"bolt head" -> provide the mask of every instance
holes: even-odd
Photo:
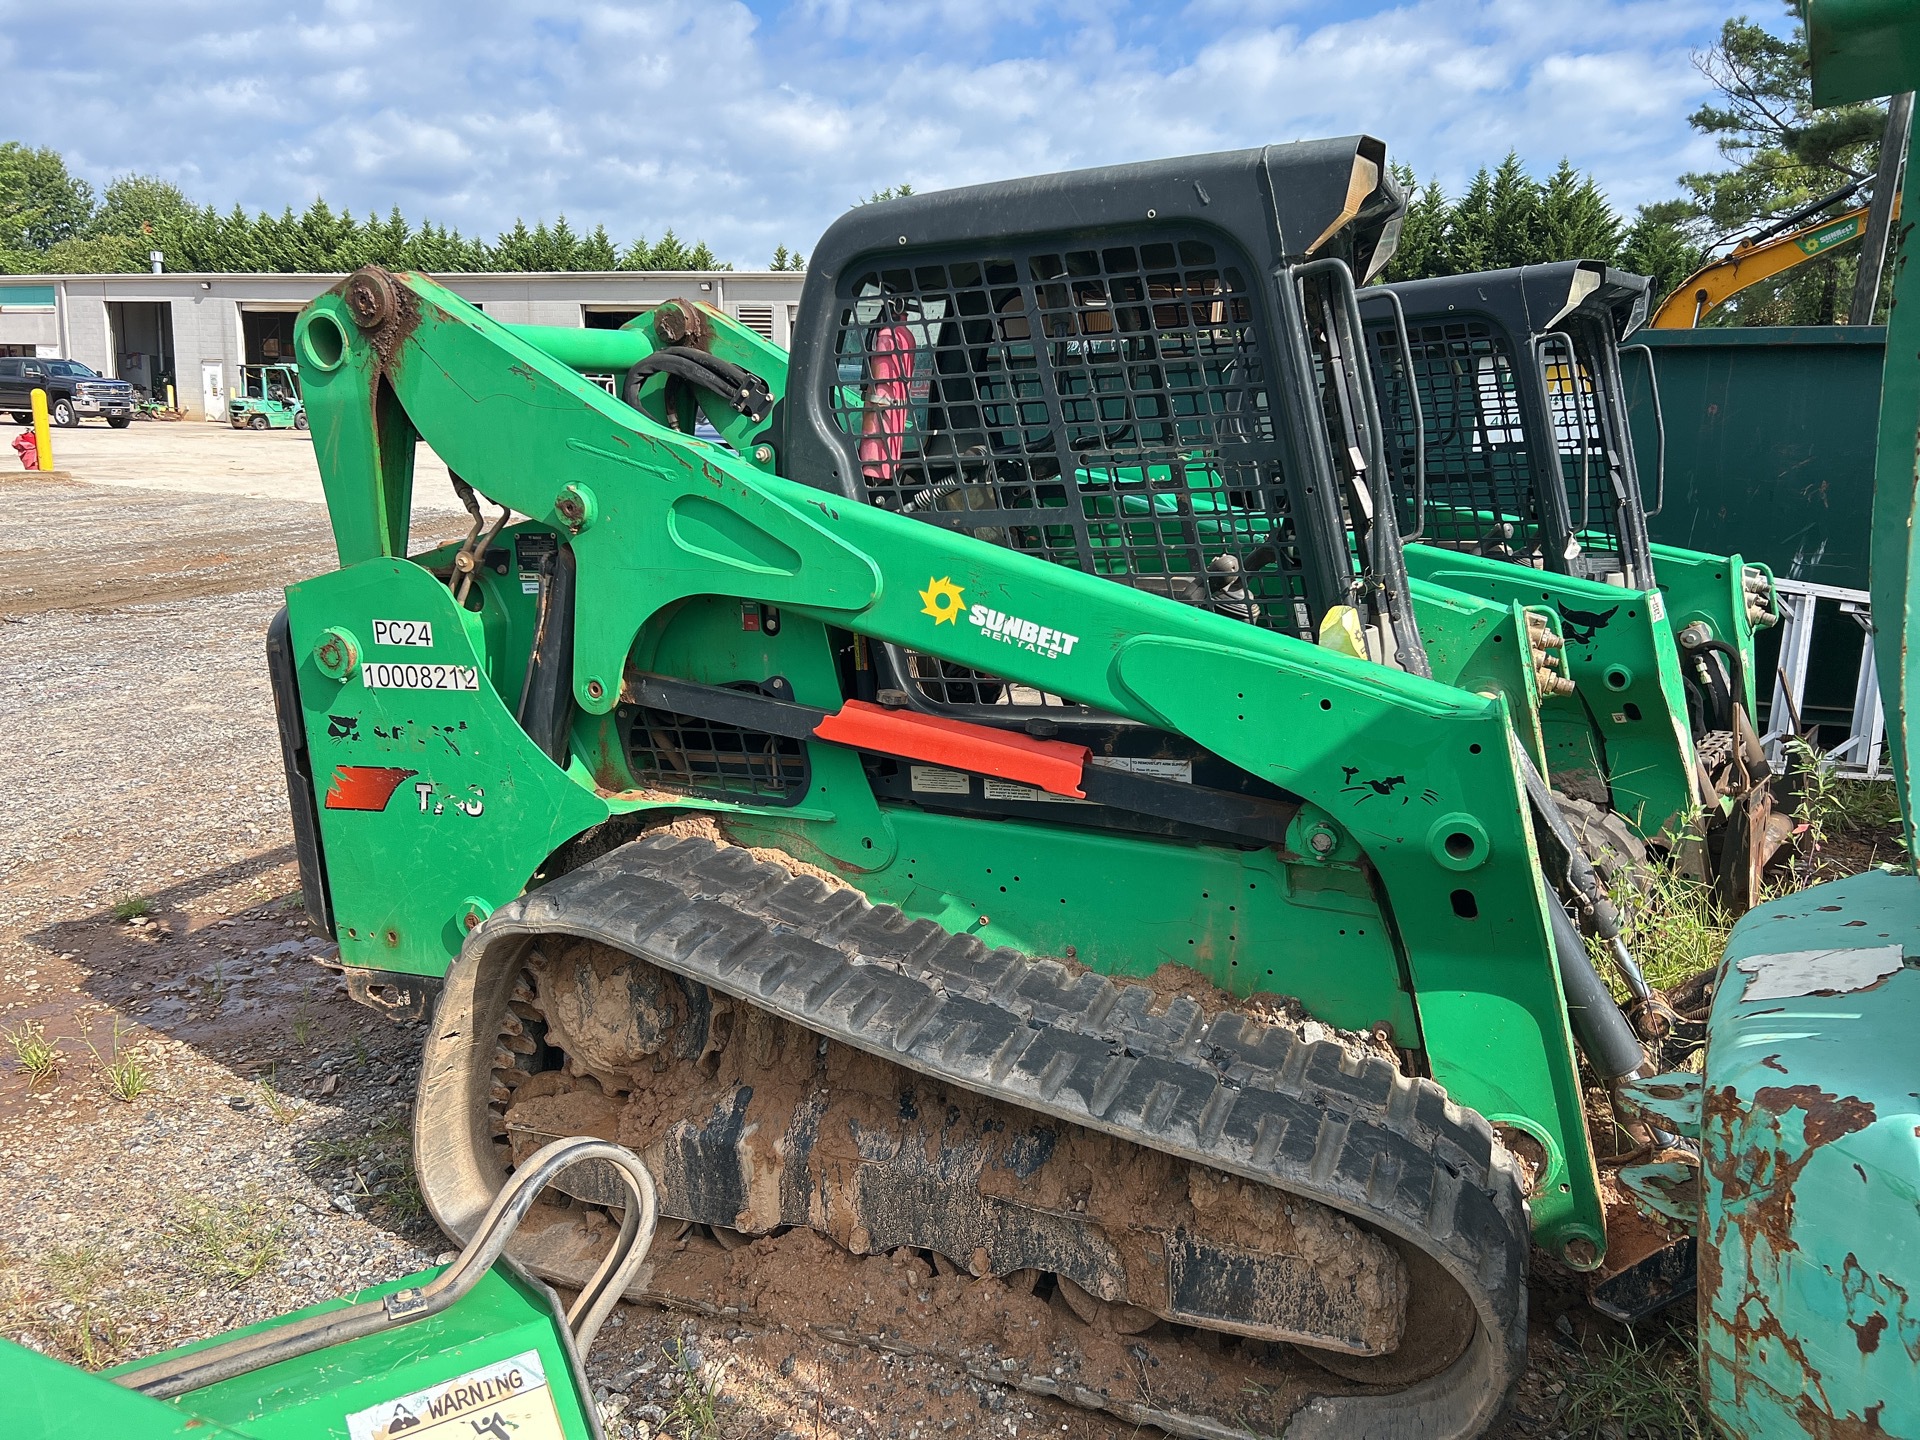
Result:
[[[774,454],[772,447],[768,445],[763,444],[755,447],[752,458],[758,463],[765,464],[772,461]]]
[[[376,329],[391,319],[397,311],[397,301],[391,279],[385,272],[369,266],[348,278],[343,292],[346,305],[356,324],[363,329]]]
[[[1599,1253],[1593,1242],[1583,1237],[1574,1237],[1565,1244],[1562,1254],[1566,1263],[1578,1269],[1590,1269],[1598,1263]]]
[[[587,683],[586,689],[589,697],[595,700],[601,699],[605,693],[605,688],[598,679],[590,679]]]
[[[343,682],[350,678],[357,664],[358,647],[352,636],[343,629],[331,627],[324,631],[313,652],[314,661],[322,673],[335,680]]]
[[[1338,838],[1329,830],[1320,828],[1314,830],[1309,837],[1309,846],[1316,854],[1324,856],[1333,852],[1337,848]]]

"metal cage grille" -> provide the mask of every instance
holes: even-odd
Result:
[[[1409,354],[1404,355],[1390,327],[1369,327],[1369,346],[1374,374],[1381,388],[1388,457],[1407,534],[1420,527],[1423,541],[1505,558],[1531,554],[1540,543],[1542,524],[1513,353],[1505,338],[1484,320],[1470,319],[1408,325]],[[1414,409],[1408,395],[1409,374],[1417,391],[1425,426],[1426,498],[1424,517],[1416,516]]]
[[[628,765],[641,785],[754,799],[777,804],[796,804],[804,797],[811,781],[807,748],[798,740],[644,706],[634,709],[628,733]]]
[[[1586,325],[1577,325],[1542,339],[1540,352],[1547,399],[1560,471],[1565,486],[1570,527],[1584,550],[1616,554],[1622,549],[1619,506],[1612,480],[1621,462],[1608,422],[1612,415],[1604,392],[1605,366]]]
[[[842,299],[832,411],[853,452],[859,493],[867,502],[1134,587],[1287,633],[1307,634],[1306,589],[1292,505],[1277,445],[1268,345],[1244,264],[1217,240],[1159,230],[1129,236],[1116,233],[1098,248],[1030,247],[986,257],[928,257],[911,265],[853,270]],[[952,666],[930,666],[919,682],[950,692]]]

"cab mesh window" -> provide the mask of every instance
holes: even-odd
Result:
[[[867,502],[1134,587],[1287,633],[1306,634],[1305,586],[1289,493],[1281,470],[1267,343],[1245,265],[1215,240],[1156,231],[1087,248],[1030,247],[987,257],[931,257],[900,268],[851,268],[842,292],[832,412],[845,436],[859,494]],[[922,687],[1003,683],[930,665]]]
[[[1417,390],[1425,430],[1426,502],[1422,540],[1494,555],[1531,553],[1541,540],[1541,521],[1513,353],[1506,338],[1481,319],[1408,324],[1411,355],[1403,354],[1392,327],[1369,327],[1370,358],[1380,387],[1388,453],[1406,534],[1421,523],[1414,513],[1416,452],[1413,411],[1407,392],[1409,377]]]
[[[1571,328],[1566,337],[1550,337],[1543,343],[1542,358],[1547,397],[1572,528],[1584,549],[1617,554],[1621,551],[1619,515],[1612,477],[1621,464],[1621,449],[1612,433],[1612,411],[1605,393],[1605,363],[1587,324]]]

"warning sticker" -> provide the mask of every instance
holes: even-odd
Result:
[[[1092,763],[1097,766],[1191,784],[1193,780],[1192,760],[1142,757],[1092,756]]]
[[[390,1399],[346,1416],[350,1440],[473,1440],[565,1440],[538,1352],[530,1351],[396,1399]]]
[[[934,766],[914,765],[910,767],[911,788],[914,792],[965,795],[970,793],[970,776],[966,773]]]
[[[1035,787],[989,777],[983,780],[983,792],[986,799],[1073,804],[1085,804],[1090,802],[1065,796],[1057,795]]]

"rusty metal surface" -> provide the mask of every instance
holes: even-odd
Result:
[[[1730,1432],[1749,1437],[1920,1436],[1920,1068],[1914,1046],[1920,1021],[1920,879],[1872,872],[1807,890],[1749,913],[1732,935],[1714,1004],[1704,1080],[1699,1305],[1704,1381],[1715,1418]],[[1883,957],[1897,948],[1904,962],[1890,970],[1876,957],[1871,987],[1859,986],[1861,951]]]

